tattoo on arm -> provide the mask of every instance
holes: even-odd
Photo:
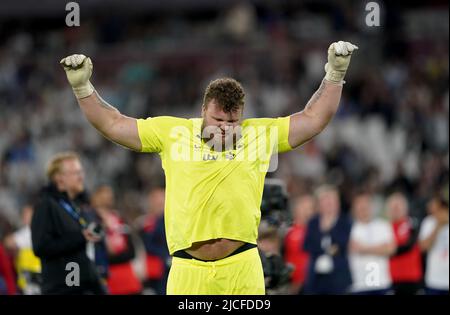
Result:
[[[118,111],[115,107],[111,105],[104,100],[97,94],[98,100],[100,105],[104,108],[108,110],[114,111]]]
[[[320,98],[323,93],[324,89],[325,89],[325,85],[323,81],[322,80],[321,84],[318,89],[313,95],[306,105],[305,109],[311,108]]]

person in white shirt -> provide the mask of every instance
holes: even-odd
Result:
[[[427,253],[425,277],[425,289],[427,294],[434,295],[449,295],[449,211],[448,200],[441,196],[435,196],[428,204],[428,208],[429,214],[422,222],[419,234],[419,245],[422,251]]]
[[[353,284],[351,290],[352,294],[364,294],[377,295],[390,294],[392,283],[389,266],[389,256],[395,252],[396,246],[394,235],[391,225],[386,221],[382,219],[374,217],[374,212],[371,195],[367,193],[360,193],[353,198],[352,205],[352,214],[355,221],[352,227],[349,250],[350,252],[350,267],[353,280]]]

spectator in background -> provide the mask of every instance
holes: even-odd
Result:
[[[422,251],[426,253],[427,257],[426,262],[425,283],[426,289],[426,293],[432,295],[449,295],[449,208],[448,199],[439,195],[437,195],[429,201],[428,206],[429,215],[422,222],[419,234],[419,244]]]
[[[291,278],[291,283],[290,294],[299,294],[305,280],[309,256],[307,252],[303,248],[308,222],[314,213],[315,204],[313,196],[309,195],[305,195],[295,199],[293,203],[292,213],[293,219],[293,224],[288,231],[284,240],[284,258],[286,262],[292,264],[295,268]]]
[[[395,252],[391,257],[390,262],[390,268],[394,291],[396,295],[413,295],[417,294],[420,288],[423,275],[422,268],[422,259],[419,247],[417,242],[418,230],[418,226],[413,219],[409,217],[408,203],[404,195],[397,191],[389,196],[386,203],[387,211],[387,215],[392,225],[397,248]]]
[[[323,186],[318,188],[317,192],[318,206],[318,215],[312,218],[308,225],[304,245],[304,250],[310,254],[310,261],[307,276],[304,288],[304,294],[346,294],[352,282],[347,255],[348,242],[350,237],[351,227],[351,222],[347,215],[341,213],[340,208],[340,199],[339,194],[336,188],[329,186]]]
[[[7,253],[2,244],[0,242],[0,295],[15,295],[17,292],[17,288],[15,284],[15,276],[12,264],[11,263],[10,258]]]
[[[41,263],[38,257],[36,257],[33,251],[32,246],[31,231],[30,227],[33,210],[32,205],[28,204],[23,207],[22,214],[23,227],[12,234],[8,235],[5,239],[5,245],[6,249],[13,253],[15,257],[15,266],[18,278],[17,283],[19,288],[24,295],[37,295],[41,293],[40,284],[41,286]]]
[[[108,186],[100,186],[94,192],[91,199],[91,204],[101,219],[104,228],[106,245],[108,256],[108,273],[107,284],[109,293],[115,295],[120,294],[129,295],[140,294],[142,290],[142,286],[134,271],[132,261],[135,256],[135,249],[132,240],[129,226],[126,225],[114,206],[115,202],[114,194],[112,188]]]
[[[63,152],[52,157],[48,166],[47,175],[50,183],[41,190],[31,222],[32,245],[36,256],[41,259],[42,271],[42,294],[101,294],[105,293],[94,263],[95,257],[94,243],[101,240],[94,226],[87,221],[82,206],[85,202],[84,197],[84,171],[77,154],[72,152]],[[73,271],[72,283],[67,283],[67,275]]]
[[[367,193],[360,193],[353,198],[352,207],[352,214],[354,219],[354,223],[352,227],[349,250],[350,252],[350,263],[353,281],[352,289],[352,293],[356,294],[379,295],[389,294],[392,287],[392,283],[389,266],[389,256],[393,254],[396,249],[395,240],[392,228],[388,222],[382,219],[374,217],[374,212],[372,200],[372,196]]]
[[[166,293],[166,287],[169,268],[169,261],[170,257],[167,246],[164,221],[165,192],[164,188],[154,188],[147,194],[147,215],[141,219],[140,230],[140,235],[144,244],[146,252],[146,273],[144,285],[147,290],[154,294],[162,295]]]

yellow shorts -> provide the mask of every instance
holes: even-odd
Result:
[[[167,291],[167,295],[265,295],[265,290],[264,275],[261,260],[257,248],[252,248],[241,253],[219,260],[211,262],[206,262],[193,259],[188,259],[173,257],[172,264],[168,278]]]

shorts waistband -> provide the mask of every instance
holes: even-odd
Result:
[[[175,257],[185,259],[192,259],[204,262],[214,262],[225,259],[243,252],[253,248],[257,248],[257,245],[249,243],[246,243],[240,247],[230,254],[229,255],[219,259],[213,260],[204,260],[194,257],[188,253],[184,250],[180,250],[175,252],[172,257]]]

